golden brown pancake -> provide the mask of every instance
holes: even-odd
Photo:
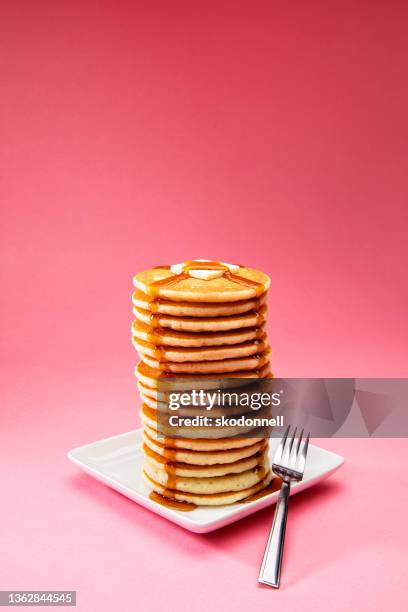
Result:
[[[198,505],[199,506],[216,506],[227,505],[239,502],[251,497],[269,485],[273,477],[272,473],[268,472],[261,482],[249,488],[238,491],[204,495],[195,493],[190,493],[169,489],[156,482],[143,471],[143,477],[147,486],[165,497]]]
[[[133,279],[135,287],[144,293],[154,298],[164,298],[172,301],[203,302],[235,302],[258,297],[267,291],[271,282],[266,274],[254,269],[242,267],[232,273],[226,269],[221,277],[208,280],[203,280],[191,277],[188,271],[183,274],[176,274],[166,267],[157,267],[136,274]],[[209,264],[194,264],[200,268],[205,268]]]
[[[231,377],[234,372],[238,372],[244,370],[256,370],[264,366],[269,360],[271,351],[267,346],[262,353],[257,353],[248,357],[240,357],[229,359],[224,359],[211,361],[195,362],[180,362],[160,361],[143,353],[139,353],[142,361],[152,368],[160,369],[164,372],[169,372],[175,374],[194,374],[198,375],[205,374],[231,373]]]
[[[187,442],[196,449],[182,448],[178,446],[170,446],[169,444],[178,440],[167,440],[165,441],[155,438],[156,433],[148,427],[145,427],[143,434],[143,443],[147,446],[155,453],[170,461],[184,463],[191,465],[214,465],[228,463],[232,463],[252,456],[264,450],[267,446],[267,440],[259,440],[252,444],[253,440],[249,440],[249,444],[232,448],[228,448],[214,449],[214,440],[211,440],[211,446],[208,450],[208,441],[204,440],[202,445],[198,444],[202,440],[191,440]],[[225,440],[221,445],[218,439],[218,446],[225,446]]]
[[[148,434],[151,439],[163,445],[168,449],[186,449],[196,451],[215,451],[236,449],[254,445],[263,441],[263,438],[257,437],[250,438],[248,437],[230,437],[213,439],[211,438],[164,438],[157,433],[156,424],[151,422],[144,425],[144,429]]]
[[[233,358],[239,358],[261,353],[268,347],[262,338],[244,343],[233,345],[210,347],[179,348],[162,346],[158,348],[156,345],[146,342],[135,337],[132,337],[132,343],[140,355],[145,355],[157,361],[158,365],[161,361],[170,362],[183,362],[192,361],[196,362],[211,361],[216,361]]]
[[[264,323],[257,327],[248,327],[222,332],[180,332],[172,330],[169,328],[155,328],[135,319],[132,324],[131,330],[132,336],[139,339],[152,344],[162,346],[171,346],[180,348],[201,347],[208,347],[238,344],[263,337],[266,331],[266,325]]]
[[[132,302],[135,307],[155,314],[158,313],[173,316],[212,317],[228,316],[247,312],[251,310],[258,310],[266,301],[267,294],[265,293],[258,298],[233,302],[220,303],[192,302],[176,302],[159,298],[157,300],[137,289],[132,294]]]
[[[249,327],[258,327],[265,322],[267,308],[265,304],[257,311],[250,311],[246,313],[224,317],[177,317],[159,314],[153,315],[146,311],[133,307],[133,313],[137,320],[153,327],[169,328],[175,331],[202,332],[220,332]]]
[[[254,486],[263,480],[269,469],[266,461],[264,459],[264,466],[256,466],[246,471],[238,473],[232,473],[221,476],[207,477],[200,478],[196,477],[178,476],[174,476],[168,473],[162,467],[158,467],[145,459],[143,467],[145,473],[153,480],[164,487],[173,489],[178,491],[205,495],[235,491],[239,491]]]
[[[152,464],[156,470],[175,476],[194,478],[209,478],[240,473],[247,471],[264,464],[265,460],[265,452],[256,453],[251,456],[228,463],[205,465],[196,465],[183,462],[168,462],[166,458],[161,455],[154,452],[148,445],[143,445],[143,453],[145,457],[145,461]],[[158,479],[156,479],[161,482],[163,480]]]

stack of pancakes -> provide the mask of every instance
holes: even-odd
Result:
[[[266,298],[270,280],[264,273],[250,268],[205,260],[196,260],[170,266],[160,266],[137,274],[134,278],[135,290],[132,297],[135,320],[132,325],[132,341],[141,358],[135,372],[142,401],[143,445],[144,460],[143,475],[149,488],[165,499],[201,505],[222,505],[240,501],[257,493],[269,484],[271,477],[267,456],[267,440],[257,436],[239,437],[226,430],[204,437],[197,436],[197,431],[191,430],[191,436],[183,430],[183,437],[165,437],[158,430],[158,413],[160,401],[160,381],[174,378],[182,381],[186,388],[203,388],[216,379],[246,379],[271,377],[269,361],[270,351],[266,334]]]

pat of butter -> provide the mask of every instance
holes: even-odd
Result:
[[[188,276],[202,280],[209,280],[221,277],[224,274],[224,270],[205,269],[205,262],[209,262],[212,260],[204,259],[197,259],[193,262],[203,263],[203,269],[187,269]],[[170,269],[172,273],[176,274],[180,274],[184,272],[186,266],[186,262],[181,262],[183,263],[173,264]],[[229,271],[234,272],[239,271],[239,266],[234,264],[230,264],[225,262],[220,262],[223,266],[227,267]]]
[[[192,277],[203,280],[209,280],[221,277],[223,274],[223,270],[199,270],[193,269],[195,270],[189,270],[188,273],[190,277]]]
[[[170,268],[171,272],[175,274],[181,274],[183,271],[184,267],[184,263],[179,263],[177,264],[173,264]]]
[[[239,270],[240,266],[235,264],[230,264],[225,262],[221,262],[221,264],[227,266],[231,272],[234,272]]]

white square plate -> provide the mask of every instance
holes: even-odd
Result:
[[[149,491],[142,480],[141,471],[142,460],[141,445],[141,430],[139,429],[75,448],[68,453],[68,458],[87,473],[143,506],[192,532],[201,533],[210,532],[240,519],[276,502],[278,491],[247,503],[237,503],[229,506],[213,507],[200,507],[189,512],[185,512],[163,506],[149,498]],[[310,444],[304,478],[301,482],[294,484],[291,488],[291,494],[295,494],[316,484],[336,471],[344,462],[343,457]],[[279,439],[270,439],[270,454],[272,458]]]

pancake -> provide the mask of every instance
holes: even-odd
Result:
[[[139,353],[142,361],[152,368],[158,369],[175,374],[208,374],[231,373],[231,377],[234,377],[234,373],[243,370],[255,370],[261,368],[268,362],[271,352],[268,346],[261,353],[257,353],[248,357],[242,357],[201,362],[180,362],[160,361],[143,353]]]
[[[165,373],[161,370],[149,366],[143,362],[139,362],[135,369],[135,375],[140,382],[150,389],[157,389],[160,381],[176,378],[177,382],[177,387],[179,390],[196,388],[201,389],[211,389],[223,386],[222,382],[225,378],[227,382],[231,379],[231,373],[209,374],[198,377],[195,375],[173,375],[169,373]],[[257,370],[247,370],[233,373],[234,385],[240,379],[242,379],[242,384],[245,384],[244,380],[250,378],[265,378],[271,376],[270,366],[269,362]],[[181,385],[183,379],[185,386]]]
[[[252,469],[265,463],[265,454],[262,452],[256,453],[249,457],[245,458],[229,463],[206,465],[199,466],[181,462],[168,462],[163,456],[152,451],[148,445],[143,445],[143,453],[145,457],[145,462],[152,464],[156,470],[176,476],[195,478],[209,478],[244,472]],[[155,479],[160,482],[160,479]]]
[[[265,293],[258,298],[233,302],[220,303],[196,302],[176,302],[159,298],[157,300],[137,289],[132,294],[132,302],[135,307],[155,314],[159,313],[173,316],[212,317],[226,316],[245,313],[251,310],[257,310],[265,303],[267,294]]]
[[[153,327],[169,328],[175,331],[204,332],[220,332],[249,327],[258,327],[265,322],[267,309],[266,305],[262,305],[259,311],[250,311],[246,313],[224,317],[177,317],[159,314],[152,314],[139,308],[133,307],[133,313],[137,320]]]
[[[251,341],[229,346],[180,348],[162,346],[158,347],[148,342],[132,337],[132,343],[140,355],[146,355],[159,363],[163,361],[168,362],[189,362],[217,361],[231,358],[246,357],[262,352],[268,347],[264,341],[266,336],[257,340]]]
[[[170,461],[202,466],[214,465],[227,463],[227,464],[236,462],[252,456],[264,450],[267,445],[267,441],[263,440],[245,446],[221,450],[203,450],[203,447],[199,450],[193,450],[167,446],[158,440],[153,438],[154,434],[147,426],[143,433],[143,443],[156,454]],[[193,443],[198,442],[194,439]]]
[[[158,468],[152,463],[145,460],[143,467],[144,473],[157,483],[166,488],[170,488],[178,491],[205,495],[235,491],[239,491],[254,486],[263,480],[269,468],[265,459],[264,466],[259,465],[240,473],[233,473],[220,476],[198,478],[183,476],[174,476],[168,473],[162,468]]]
[[[153,298],[162,298],[178,302],[182,301],[193,302],[235,302],[259,297],[269,289],[270,279],[266,274],[257,270],[240,266],[232,271],[225,265],[215,262],[195,262],[180,264],[177,272],[172,272],[169,266],[159,266],[139,273],[134,276],[133,281],[136,288]],[[196,274],[195,270],[212,270],[214,274],[221,274],[216,278],[196,278],[190,274]]]
[[[139,388],[139,393],[142,398],[148,398],[152,400],[153,401],[158,401],[159,397],[159,393],[158,390],[147,386],[138,380],[137,382],[138,390]]]
[[[206,438],[164,438],[158,435],[155,424],[148,423],[144,425],[144,430],[153,441],[158,444],[164,446],[166,450],[173,449],[182,449],[200,452],[215,451],[222,451],[234,449],[240,449],[254,445],[264,441],[264,439],[259,437],[247,438],[238,437],[220,438],[216,439]]]
[[[168,489],[162,485],[156,482],[143,471],[142,476],[148,488],[155,491],[166,498],[194,504],[200,506],[217,506],[233,504],[244,500],[252,496],[261,491],[269,485],[273,477],[272,473],[269,471],[262,481],[251,487],[238,491],[221,493],[209,495],[205,495],[195,494]]]
[[[171,346],[179,348],[219,346],[222,345],[233,345],[261,338],[266,332],[266,324],[264,323],[257,327],[251,327],[221,332],[181,332],[172,330],[169,328],[155,328],[138,320],[132,322],[131,332],[133,337],[155,345],[166,346]]]

